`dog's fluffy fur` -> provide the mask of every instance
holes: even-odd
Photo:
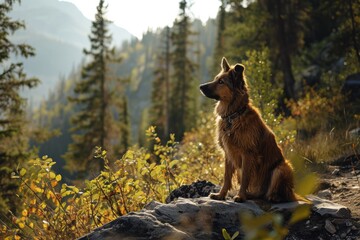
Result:
[[[200,90],[207,97],[218,100],[215,111],[218,116],[217,121],[217,135],[218,143],[225,153],[225,170],[224,183],[219,193],[210,195],[211,199],[224,200],[229,190],[232,186],[232,178],[237,169],[242,171],[238,178],[240,189],[234,200],[237,202],[242,202],[248,199],[262,199],[273,202],[284,202],[300,200],[301,198],[294,193],[294,189],[293,170],[291,164],[284,157],[281,149],[276,142],[274,134],[262,119],[257,109],[253,107],[249,98],[247,85],[244,73],[245,67],[239,63],[231,67],[224,57],[221,63],[221,72],[217,75],[213,81],[201,85]]]

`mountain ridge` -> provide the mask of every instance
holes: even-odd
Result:
[[[15,43],[25,43],[30,45],[35,48],[35,57],[24,59],[14,59],[24,62],[24,69],[29,77],[37,77],[41,80],[41,84],[37,88],[23,91],[23,96],[31,101],[32,105],[36,105],[40,102],[59,80],[59,76],[67,76],[73,68],[79,65],[84,57],[82,49],[90,47],[88,36],[91,30],[91,20],[87,19],[73,3],[56,0],[26,0],[21,2],[21,5],[16,5],[10,15],[11,18],[15,20],[24,21],[26,29],[17,31],[11,38]],[[113,24],[109,24],[109,29],[113,37],[113,42],[114,46],[120,46],[125,41],[129,41],[135,38],[131,33],[124,29]]]

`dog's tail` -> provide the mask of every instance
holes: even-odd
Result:
[[[290,202],[300,201],[303,202],[310,204],[312,203],[311,201],[295,192],[292,184],[287,184],[284,189],[283,194],[284,199],[285,199]]]

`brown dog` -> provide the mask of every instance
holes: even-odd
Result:
[[[215,112],[218,116],[217,123],[218,142],[225,154],[225,169],[224,184],[219,193],[210,195],[211,199],[224,200],[228,191],[232,185],[232,178],[236,170],[241,170],[241,174],[238,175],[238,181],[241,185],[238,195],[233,199],[237,202],[242,202],[252,198],[263,199],[273,202],[284,202],[302,200],[294,191],[293,171],[291,165],[284,157],[281,148],[277,145],[274,134],[264,122],[261,117],[257,109],[253,107],[249,99],[248,90],[244,73],[245,67],[239,63],[231,67],[224,57],[221,63],[222,70],[213,81],[201,85],[200,90],[207,97],[217,100]]]

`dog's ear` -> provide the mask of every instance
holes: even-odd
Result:
[[[233,68],[232,73],[232,77],[233,77],[235,81],[243,81],[244,77],[244,72],[245,68],[244,65],[237,63]]]
[[[247,87],[246,86],[246,82],[244,77],[244,73],[245,69],[244,65],[237,63],[233,68],[232,74],[233,80],[234,88],[238,88],[242,89],[246,91]]]
[[[221,67],[224,72],[228,72],[230,70],[230,66],[226,58],[224,57],[223,56],[221,63]]]
[[[234,67],[234,70],[237,75],[241,74],[242,75],[243,74],[245,69],[244,65],[240,64],[237,63]]]

